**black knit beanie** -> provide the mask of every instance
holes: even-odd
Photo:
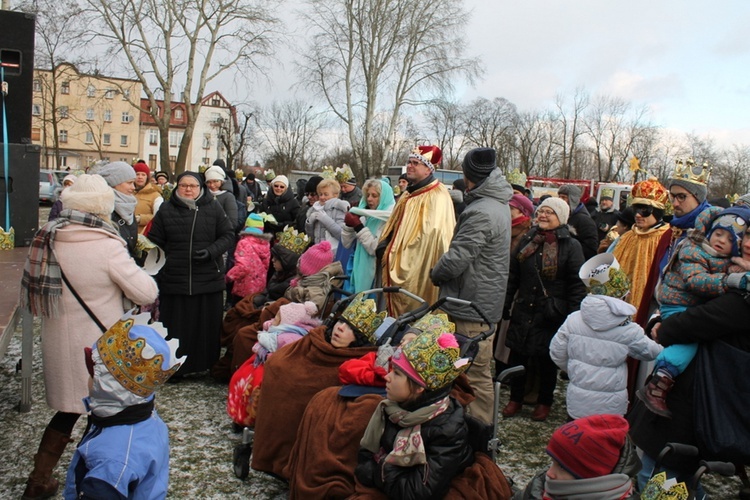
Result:
[[[496,151],[492,148],[475,148],[468,152],[463,159],[462,169],[467,179],[475,183],[478,183],[485,179],[496,167]]]

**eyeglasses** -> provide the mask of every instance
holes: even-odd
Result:
[[[306,193],[306,196],[309,198],[314,197],[318,197],[318,194],[316,193],[312,193],[312,192],[310,193]]]
[[[674,201],[675,200],[681,203],[685,202],[687,198],[688,194],[684,193],[678,193],[674,194],[670,192],[669,193],[669,198]]]
[[[282,189],[286,187],[285,185],[273,185],[272,187],[275,189]]]
[[[407,165],[414,166],[418,166],[423,163],[417,160],[409,160],[407,164]]]
[[[645,218],[650,216],[653,214],[654,208],[651,206],[643,205],[645,206],[633,206],[633,207],[635,214]]]
[[[541,215],[548,216],[556,216],[556,214],[554,211],[545,209],[540,209],[542,210],[537,210],[537,216]]]
[[[180,183],[179,185],[178,183],[178,188],[185,189],[185,190],[192,189],[199,189],[201,185],[197,184],[186,184]]]

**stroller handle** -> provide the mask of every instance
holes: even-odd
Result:
[[[430,308],[432,312],[433,311],[440,308],[444,303],[448,302],[453,303],[459,305],[471,307],[482,319],[485,324],[491,324],[485,313],[473,302],[462,299],[446,296],[439,298]],[[491,329],[483,334],[486,338],[491,330]]]
[[[718,474],[729,477],[734,475],[736,471],[733,463],[718,461],[701,461],[700,465],[705,467],[707,472],[710,472]]]

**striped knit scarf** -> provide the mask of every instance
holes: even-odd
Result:
[[[21,306],[28,309],[35,316],[53,317],[57,315],[59,299],[62,293],[62,274],[60,266],[54,253],[54,242],[57,230],[70,224],[78,224],[88,227],[101,229],[118,236],[117,230],[103,219],[93,214],[68,209],[62,211],[57,218],[49,222],[39,229],[31,242],[23,273],[21,295]]]

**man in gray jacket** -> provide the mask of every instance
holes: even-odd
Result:
[[[497,322],[501,319],[508,277],[511,229],[511,219],[508,203],[514,192],[496,165],[496,151],[490,148],[476,148],[466,154],[462,166],[467,189],[464,198],[466,207],[458,219],[449,249],[439,260],[429,275],[434,284],[440,287],[440,296],[454,297],[474,303],[486,316],[490,323],[486,324],[473,308],[448,302],[442,308],[456,324],[456,333],[472,338],[485,331],[494,330]],[[479,343],[479,351],[468,376],[477,399],[468,406],[468,413],[491,424],[494,394],[490,362],[492,357],[492,337]]]

